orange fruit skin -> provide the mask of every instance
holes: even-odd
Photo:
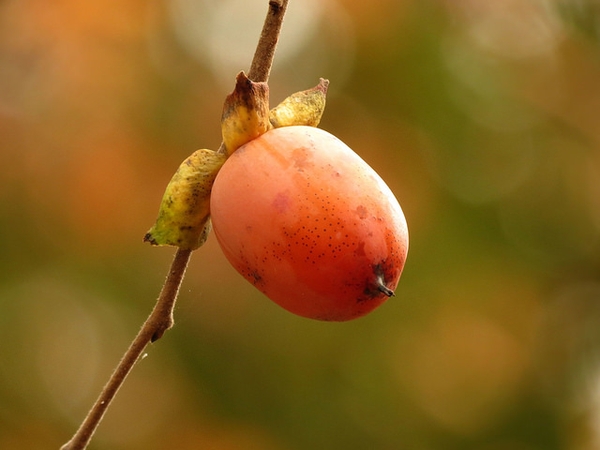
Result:
[[[236,270],[274,302],[292,313],[309,318],[332,321],[345,321],[365,315],[386,301],[388,296],[380,286],[382,282],[391,291],[395,290],[404,266],[408,249],[408,229],[402,209],[390,189],[373,169],[338,138],[321,129],[303,126],[294,126],[273,129],[242,146],[229,157],[216,177],[211,196],[211,218],[217,239],[226,257]]]

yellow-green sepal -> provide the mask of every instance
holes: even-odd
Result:
[[[300,125],[316,127],[319,124],[325,108],[326,100],[326,95],[329,84],[328,80],[321,78],[318,85],[310,89],[294,93],[285,99],[270,111],[269,116],[270,123],[273,128]]]
[[[196,151],[181,164],[173,176],[166,189],[162,199],[157,220],[143,239],[153,245],[167,245],[176,246],[183,249],[194,250],[201,246],[206,240],[211,228],[210,219],[210,194],[216,175],[226,160],[227,156],[208,149],[202,149]]]

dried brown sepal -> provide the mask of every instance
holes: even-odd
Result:
[[[227,96],[224,105],[221,121],[222,135],[225,150],[228,156],[241,146],[264,133],[269,129],[269,91],[267,83],[252,81],[241,71],[236,78],[236,84],[233,92]]]

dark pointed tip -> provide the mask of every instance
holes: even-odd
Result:
[[[385,294],[386,296],[391,297],[395,295],[394,291],[390,289],[386,286],[382,284],[379,284],[378,286],[378,290]]]
[[[388,288],[385,284],[382,275],[381,275],[377,277],[377,286],[378,290],[386,295],[386,296],[391,297],[395,295],[394,291]]]
[[[157,245],[156,241],[155,240],[150,232],[149,232],[144,236],[143,241],[144,242],[148,242],[152,245]]]
[[[386,286],[384,274],[383,270],[380,264],[378,264],[372,267],[376,276],[376,285],[378,290],[386,295],[386,296],[391,297],[395,295],[394,291]]]

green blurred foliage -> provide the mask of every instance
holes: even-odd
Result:
[[[176,310],[176,324],[133,371],[99,429],[90,449],[240,449],[515,450],[594,449],[600,445],[600,113],[600,12],[594,0],[421,1],[401,0],[291,0],[270,84],[273,103],[326,77],[332,82],[322,127],[336,134],[380,172],[402,203],[411,231],[410,255],[395,298],[367,317],[346,324],[322,323],[292,316],[267,300],[228,266],[213,237],[193,257]],[[0,3],[0,295],[0,449],[57,449],[74,431],[153,304],[174,251],[144,246],[141,238],[153,222],[164,187],[181,161],[197,148],[218,148],[220,110],[237,72],[248,67],[267,2],[188,0],[96,2],[10,0]]]

